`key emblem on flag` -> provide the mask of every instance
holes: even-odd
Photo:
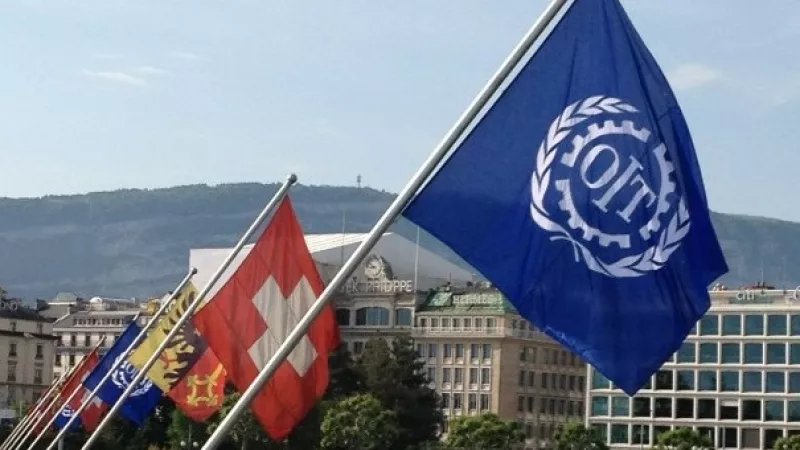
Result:
[[[683,199],[677,192],[673,164],[664,143],[646,127],[636,123],[642,114],[636,107],[616,97],[593,96],[569,105],[552,122],[538,149],[531,181],[530,215],[536,224],[551,235],[550,241],[566,241],[572,245],[576,262],[583,260],[589,269],[613,278],[638,277],[662,268],[689,231],[690,217]],[[574,200],[587,198],[591,201]]]
[[[118,367],[112,376],[111,379],[115,386],[122,390],[127,389],[131,382],[138,373],[137,369],[126,360],[125,359]],[[152,381],[145,377],[138,385],[136,389],[129,395],[132,397],[136,397],[141,396],[149,392],[153,385]],[[121,354],[116,357],[114,364],[126,355]]]

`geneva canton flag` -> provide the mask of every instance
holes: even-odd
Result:
[[[525,318],[586,360],[628,394],[632,396],[677,349],[710,305],[708,286],[728,269],[712,225],[701,175],[689,130],[668,82],[617,0],[577,0],[504,92],[402,214],[441,240],[497,286]]]
[[[150,380],[145,377],[122,406],[120,410],[124,416],[141,426],[159,402],[163,395],[162,391]],[[123,333],[104,356],[98,365],[84,381],[84,385],[88,390],[93,390],[111,368],[115,361],[123,356],[125,352],[141,331],[135,322],[131,322]],[[137,369],[127,361],[123,361],[109,379],[98,392],[98,396],[108,405],[114,405],[138,373]]]

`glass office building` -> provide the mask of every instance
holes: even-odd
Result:
[[[711,292],[712,306],[707,315],[702,318],[681,348],[634,398],[628,397],[592,368],[588,369],[587,423],[601,432],[613,448],[647,448],[660,433],[676,427],[691,427],[710,437],[717,448],[740,449],[771,449],[776,438],[800,432],[800,299],[800,292],[757,288],[732,291],[718,288]]]

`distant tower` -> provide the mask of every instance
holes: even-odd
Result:
[[[362,178],[360,174],[358,175],[357,176],[357,187],[360,188],[361,188],[361,184]]]

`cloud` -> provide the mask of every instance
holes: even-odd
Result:
[[[142,87],[147,84],[147,80],[142,77],[138,77],[122,71],[93,71],[84,69],[83,72],[87,77],[113,82]]]
[[[707,66],[696,64],[688,64],[679,67],[674,70],[669,72],[667,76],[673,88],[677,90],[686,90],[698,87],[718,80],[722,77],[719,72]]]
[[[166,70],[157,67],[146,65],[142,66],[136,67],[133,71],[138,74],[145,76],[157,76],[169,74]]]
[[[182,60],[187,61],[200,61],[207,59],[203,56],[195,53],[182,51],[170,52],[169,56],[173,58]]]

